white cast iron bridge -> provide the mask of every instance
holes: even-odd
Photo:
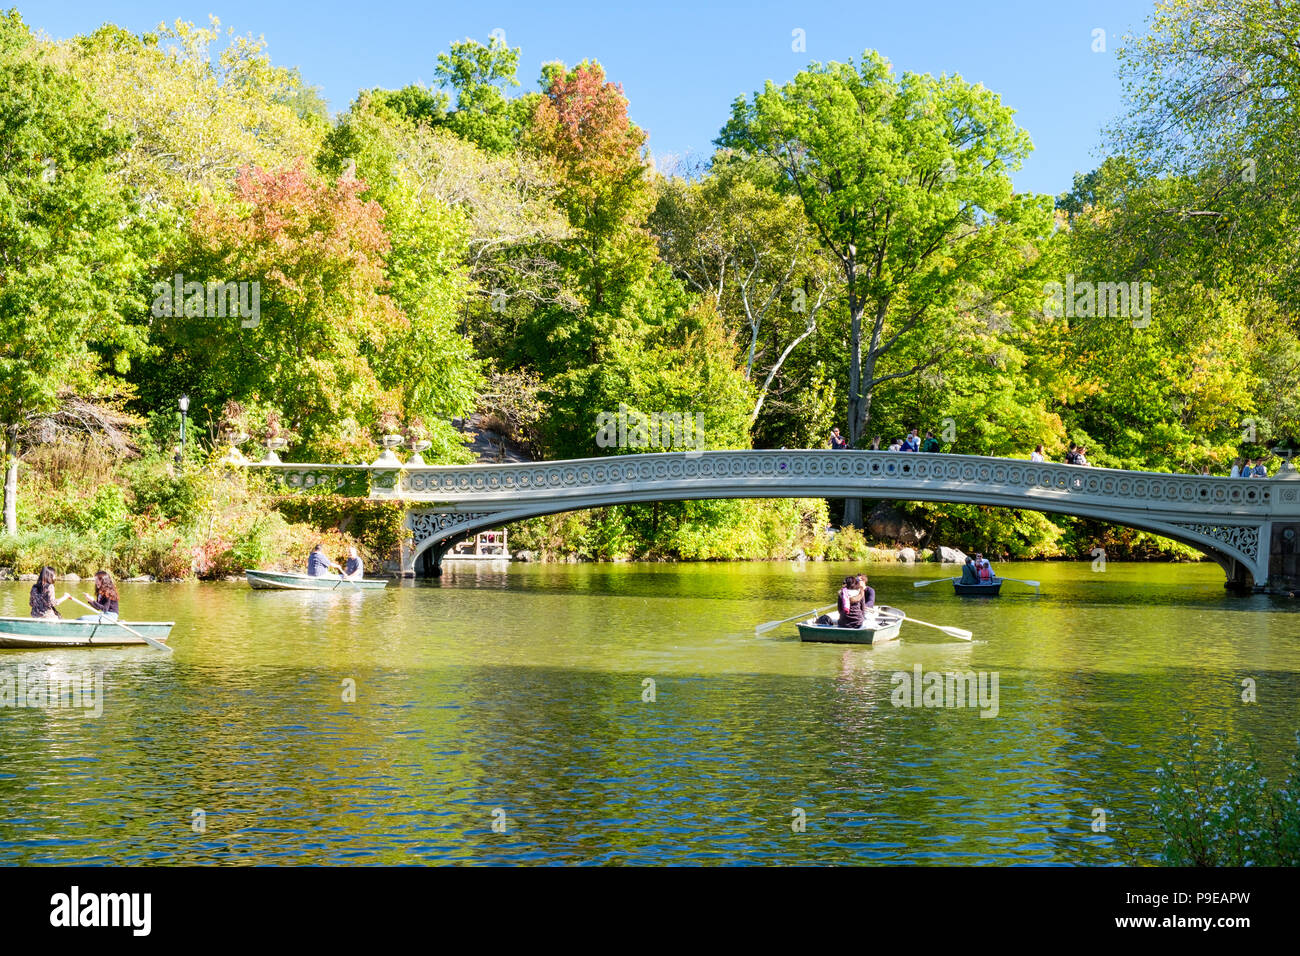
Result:
[[[279,471],[287,487],[301,489],[342,484],[344,471],[368,471],[370,499],[404,501],[413,544],[403,552],[403,572],[414,573],[418,562],[435,574],[443,552],[470,534],[529,517],[618,504],[696,499],[788,497],[880,499],[973,504],[1072,515],[1153,532],[1197,547],[1224,567],[1230,586],[1262,588],[1273,582],[1293,579],[1297,535],[1300,531],[1300,475],[1289,464],[1280,476],[1268,479],[1237,479],[1130,471],[979,456],[871,451],[801,450],[671,452],[543,462],[449,466],[403,465],[394,458],[363,467],[281,463],[258,465]]]

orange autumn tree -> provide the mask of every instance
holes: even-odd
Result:
[[[653,239],[645,225],[654,200],[644,148],[646,134],[628,119],[628,102],[620,84],[608,82],[600,63],[585,61],[569,71],[559,62],[544,65],[541,84],[545,95],[538,103],[525,143],[554,161],[561,180],[559,200],[576,232],[566,264],[578,278],[587,308],[597,311],[617,311],[633,285],[647,276],[656,258]]]
[[[261,402],[281,410],[285,423],[300,439],[299,455],[331,457],[357,452],[358,437],[371,430],[384,412],[400,412],[396,392],[382,387],[371,360],[408,322],[386,292],[385,257],[389,247],[380,204],[361,198],[366,185],[359,181],[324,182],[299,165],[275,172],[251,167],[239,172],[234,202],[202,205],[192,220],[190,251],[182,276],[183,301],[178,300],[173,276],[172,308],[154,320],[187,376],[187,384],[201,420],[205,409],[215,412],[228,400]],[[207,291],[231,283],[250,283],[240,294],[241,309],[221,316],[221,295],[196,298],[197,284]]]

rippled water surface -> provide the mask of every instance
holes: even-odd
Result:
[[[1004,574],[1042,580],[1042,595],[1008,584],[999,600],[958,599],[945,584],[914,591],[910,582],[941,576],[937,567],[871,569],[879,598],[925,620],[974,630],[974,644],[953,643],[937,631],[905,624],[902,641],[873,648],[801,644],[791,624],[756,639],[753,625],[829,602],[845,566],[827,564],[456,566],[439,583],[405,582],[371,594],[254,592],[241,584],[123,585],[122,600],[128,619],[174,619],[173,656],[142,648],[0,652],[0,675],[100,673],[105,687],[101,717],[67,709],[0,708],[0,863],[357,863],[520,862],[612,863],[1115,863],[1126,859],[1113,837],[1117,826],[1143,827],[1154,770],[1189,712],[1203,728],[1251,740],[1279,767],[1300,723],[1300,614],[1295,601],[1227,595],[1216,565],[1110,565],[1104,574],[1083,563],[1002,565]],[[894,674],[975,670],[998,676],[997,710],[893,707]],[[28,584],[0,583],[0,614],[25,614]],[[1111,833],[1092,833],[1093,808],[1106,808]],[[1256,681],[1258,703],[1241,703],[1244,678]],[[806,815],[806,833],[791,829],[796,807]]]

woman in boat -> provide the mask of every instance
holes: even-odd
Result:
[[[981,554],[977,552],[975,563],[976,571],[980,584],[991,584],[994,577],[989,561]]]
[[[859,576],[846,576],[844,587],[841,591],[838,626],[848,628],[861,628],[865,618],[864,595]]]
[[[864,609],[874,608],[875,604],[875,590],[868,585],[868,576],[864,573],[859,573],[856,578],[858,589],[862,595],[861,599],[861,603]]]
[[[856,578],[851,575],[845,577],[837,597],[838,622],[842,624],[849,613],[852,605],[853,598],[857,591]],[[820,626],[835,626],[837,621],[825,614],[817,618],[815,623]]]
[[[102,570],[96,573],[94,579],[95,594],[93,596],[84,592],[87,602],[98,613],[87,615],[82,615],[80,620],[106,620],[117,621],[119,612],[119,596],[113,580],[109,572]]]
[[[354,545],[348,548],[348,556],[343,569],[343,578],[350,580],[358,580],[362,578],[364,572],[363,563],[359,557],[357,549]]]
[[[56,598],[54,589],[55,573],[53,567],[46,566],[41,571],[36,582],[31,589],[29,599],[32,618],[56,620],[61,618],[56,606],[69,599],[67,594],[60,598]]]

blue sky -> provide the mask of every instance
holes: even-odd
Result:
[[[1102,129],[1124,109],[1113,53],[1125,31],[1140,32],[1153,4],[1144,0],[960,2],[945,0],[771,3],[757,2],[503,2],[420,3],[395,0],[321,0],[311,3],[235,0],[45,0],[16,3],[29,25],[61,39],[110,21],[136,32],[179,18],[205,23],[210,12],[238,32],[265,36],[275,63],[299,67],[309,82],[321,88],[333,111],[344,109],[359,89],[432,82],[435,57],[454,40],[470,37],[486,42],[493,29],[502,29],[510,46],[521,48],[521,89],[534,89],[541,64],[556,59],[572,64],[589,57],[600,60],[610,78],[624,84],[633,120],[648,131],[655,157],[707,156],[735,97],[759,89],[767,78],[782,83],[810,61],[844,60],[869,48],[879,50],[900,70],[957,74],[997,91],[1031,135],[1036,149],[1015,178],[1017,189],[1055,194],[1069,189],[1074,173],[1097,166]],[[1094,52],[1094,30],[1105,30],[1105,52]],[[792,50],[794,30],[803,30],[805,50]]]

